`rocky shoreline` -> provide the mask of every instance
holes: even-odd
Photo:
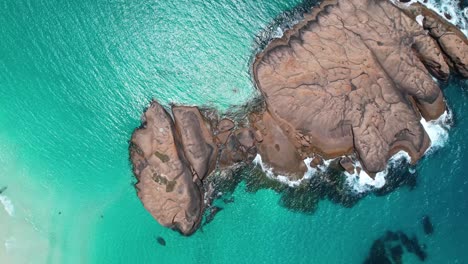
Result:
[[[274,39],[257,55],[252,68],[253,78],[264,102],[241,122],[219,117],[215,112],[200,111],[197,107],[173,106],[170,112],[154,100],[145,112],[141,127],[133,132],[129,149],[134,173],[138,181],[136,185],[138,195],[145,207],[159,223],[187,235],[192,234],[200,226],[205,209],[209,207],[215,188],[211,175],[215,172],[234,178],[233,167],[251,164],[257,155],[277,174],[285,175],[290,180],[300,180],[309,168],[316,168],[326,159],[338,158],[335,166],[338,170],[358,174],[362,171],[371,176],[385,169],[391,156],[402,150],[410,154],[412,164],[421,158],[430,144],[430,139],[420,122],[421,118],[432,120],[442,115],[446,109],[443,94],[434,78],[446,82],[451,72],[468,79],[468,40],[459,30],[422,5],[394,5],[390,1],[350,0],[326,0],[316,7],[279,39]],[[326,188],[337,188],[335,180]],[[309,165],[303,162],[310,157]],[[359,167],[353,160],[359,161]]]

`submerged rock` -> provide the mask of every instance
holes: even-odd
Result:
[[[403,249],[401,245],[397,245],[393,247],[390,250],[391,257],[394,262],[398,264],[402,263]]]
[[[230,196],[232,197],[222,199],[222,201],[226,204],[233,203],[235,200],[234,196]]]
[[[373,244],[371,248],[369,258],[363,263],[368,264],[393,264],[387,256],[385,245],[384,241],[377,239]]]
[[[212,222],[217,214],[218,213],[224,209],[222,208],[217,206],[213,206],[208,209],[208,214],[205,219],[204,225],[208,224],[208,223]]]
[[[423,229],[425,233],[425,234],[429,235],[433,234],[434,230],[433,224],[432,223],[429,217],[427,215],[423,217],[422,221]]]
[[[163,246],[166,246],[166,242],[163,237],[158,236],[156,239],[159,244]]]
[[[417,256],[421,261],[425,261],[427,254],[420,245],[416,236],[410,239],[406,234],[401,231],[394,232],[392,231],[387,231],[383,236],[375,240],[371,247],[368,258],[363,262],[366,264],[377,264],[386,263],[393,264],[391,263],[399,264],[403,263],[402,258],[405,251],[413,254]]]

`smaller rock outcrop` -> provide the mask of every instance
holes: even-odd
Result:
[[[195,184],[190,164],[187,160],[183,151],[181,139],[176,130],[172,118],[161,105],[153,101],[144,114],[143,125],[133,133],[130,144],[130,157],[133,164],[133,171],[138,181],[136,187],[140,199],[145,207],[158,222],[167,227],[175,229],[186,235],[193,233],[199,225],[203,209],[202,194],[199,186]]]
[[[241,162],[248,163],[254,159],[257,153],[255,134],[251,128],[240,127],[235,130],[235,123],[228,119],[222,119],[214,130],[211,124],[216,123],[217,116],[211,115],[203,115],[197,107],[177,106],[172,107],[173,120],[169,113],[157,102],[153,101],[144,114],[141,127],[135,130],[132,136],[130,144],[130,156],[133,166],[133,171],[138,181],[136,185],[138,195],[145,207],[158,222],[167,227],[175,229],[186,235],[192,234],[199,226],[206,206],[210,206],[215,191],[210,184],[206,184],[206,179],[215,169],[218,165],[221,170]]]
[[[221,120],[220,121],[217,127],[219,132],[224,132],[232,130],[235,126],[234,122],[232,120],[225,118]]]
[[[350,174],[353,174],[355,171],[355,167],[352,161],[349,157],[343,157],[342,159],[341,157],[339,162],[343,169]]]

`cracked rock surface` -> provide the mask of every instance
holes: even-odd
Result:
[[[465,38],[457,29],[420,5],[399,8],[389,1],[359,0],[325,1],[301,22],[279,39],[274,40],[257,57],[253,70],[256,84],[266,100],[267,110],[286,134],[302,157],[315,153],[331,158],[356,152],[367,172],[374,173],[384,170],[389,158],[400,150],[408,151],[414,163],[422,156],[431,142],[420,122],[422,115],[426,120],[437,119],[445,110],[443,95],[430,73],[444,81],[449,75],[449,67],[466,77],[468,61],[468,46]],[[419,25],[414,17],[424,15],[423,26]],[[265,160],[273,165],[276,160]],[[297,173],[296,169],[289,173]]]

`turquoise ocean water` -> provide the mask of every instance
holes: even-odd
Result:
[[[0,263],[324,263],[363,263],[373,242],[388,230],[399,230],[418,235],[420,242],[426,245],[428,256],[427,263],[468,263],[468,117],[468,82],[454,79],[443,89],[456,120],[446,140],[439,143],[444,145],[417,165],[418,181],[415,189],[401,188],[387,196],[379,197],[369,196],[350,209],[325,201],[321,202],[317,211],[312,215],[291,212],[278,204],[280,196],[269,189],[248,194],[243,183],[234,191],[235,202],[225,205],[214,221],[189,238],[161,227],[144,209],[135,194],[127,149],[132,130],[139,125],[142,110],[153,96],[166,104],[172,102],[212,106],[224,111],[232,105],[245,103],[255,95],[249,72],[250,61],[256,46],[255,37],[283,12],[299,4],[301,0],[249,1],[214,0],[210,1],[113,1],[1,0],[0,8],[0,187],[7,186],[0,199]],[[424,235],[420,221],[423,215],[430,215],[435,228],[433,236]],[[406,254],[403,263],[420,263],[415,256]],[[164,237],[168,245],[163,247],[156,243],[156,236]]]

